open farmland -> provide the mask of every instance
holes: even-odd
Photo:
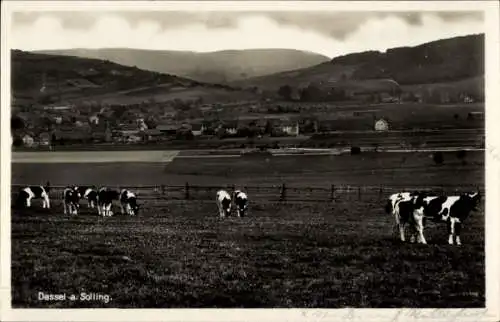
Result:
[[[141,216],[103,218],[87,213],[71,218],[62,215],[62,207],[56,205],[51,214],[40,211],[14,212],[12,219],[12,265],[13,307],[241,307],[479,307],[484,305],[484,220],[482,212],[473,214],[463,233],[464,245],[459,248],[446,245],[446,227],[431,223],[426,232],[429,245],[401,245],[394,240],[391,217],[383,214],[380,200],[367,200],[352,204],[341,200],[333,204],[281,204],[253,203],[249,217],[218,219],[214,203],[167,203],[153,207],[146,205]],[[35,298],[38,290],[54,293],[78,294],[82,292],[97,292],[111,295],[111,302],[91,301],[40,302]]]
[[[12,163],[12,184],[43,184],[49,180],[52,185],[87,184],[119,186],[161,185],[182,185],[186,182],[199,185],[236,184],[246,185],[275,184],[286,183],[293,186],[329,186],[333,184],[406,186],[473,185],[482,185],[484,181],[484,151],[468,151],[464,161],[458,159],[455,152],[444,152],[444,165],[435,165],[431,153],[418,152],[412,153],[383,153],[369,152],[358,155],[332,155],[314,156],[308,155],[269,157],[204,158],[174,158],[169,162],[146,161],[150,151],[136,152],[130,150],[129,155],[144,156],[143,162],[112,162],[64,163]]]
[[[464,162],[453,152],[445,152],[443,165],[436,166],[428,153],[363,153],[359,155],[212,158],[191,159],[175,158],[170,162],[74,163],[12,163],[12,184],[44,183],[49,179],[52,185],[81,184],[108,185],[112,187],[196,184],[215,186],[235,185],[250,186],[285,184],[304,188],[335,185],[384,186],[384,194],[337,192],[334,202],[328,201],[326,193],[320,202],[282,203],[250,193],[251,209],[248,217],[219,219],[213,194],[192,194],[192,200],[185,201],[170,194],[158,199],[154,192],[141,190],[143,208],[138,217],[99,217],[85,209],[78,217],[63,216],[61,203],[53,195],[53,208],[48,212],[38,208],[41,202],[35,202],[35,209],[12,212],[12,307],[131,307],[140,308],[171,307],[446,307],[480,307],[484,305],[484,205],[470,217],[463,229],[461,248],[447,245],[446,226],[429,222],[425,233],[429,245],[402,245],[396,241],[392,217],[384,213],[384,200],[390,188],[444,186],[449,190],[477,185],[484,192],[484,152],[468,152]],[[111,302],[89,301],[40,302],[36,297],[39,290],[49,293],[77,294],[93,292],[111,295]]]

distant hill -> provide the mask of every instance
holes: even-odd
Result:
[[[384,53],[376,51],[372,51],[350,54],[334,58],[329,62],[319,64],[311,67],[232,82],[234,86],[253,87],[274,91],[283,85],[298,86],[304,86],[310,83],[327,82],[341,84],[348,81],[358,81],[360,85],[368,80],[381,79],[391,79],[403,86],[437,83],[456,82],[466,79],[476,79],[484,74],[484,34],[478,34],[435,41],[413,47],[402,47],[389,49]]]
[[[212,102],[231,101],[239,99],[250,99],[256,95],[252,93],[236,90],[229,86],[208,84],[176,76],[155,72],[145,71],[138,68],[125,66],[102,60],[34,53],[12,50],[11,55],[11,63],[12,93],[17,102],[33,103],[42,100],[46,103],[65,102],[77,102],[85,100],[97,100],[103,102],[122,104],[140,103],[146,100],[154,99],[159,102],[177,99],[186,100],[202,100],[207,103]]]
[[[204,53],[185,51],[165,51],[119,48],[111,48],[109,49],[77,49],[36,51],[40,53],[74,56],[107,60],[124,65],[137,67],[142,69],[170,74],[210,83],[224,83],[254,77],[313,66],[331,60],[328,57],[315,53],[289,49],[262,49],[240,50],[228,50]]]

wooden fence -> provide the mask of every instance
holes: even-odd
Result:
[[[406,185],[376,186],[346,185],[338,185],[332,184],[319,187],[297,186],[290,186],[284,183],[278,185],[264,186],[229,185],[210,186],[185,184],[183,185],[160,185],[138,186],[131,185],[121,186],[105,186],[111,189],[121,190],[125,188],[131,190],[142,200],[181,200],[214,201],[216,192],[221,189],[225,189],[230,193],[235,189],[240,189],[246,192],[252,201],[280,202],[284,203],[291,202],[334,202],[344,200],[354,201],[373,200],[384,200],[392,193],[404,191],[424,191],[442,194],[450,195],[468,192],[474,192],[478,190],[484,195],[484,188],[473,185],[462,185],[458,187],[449,185],[431,186],[410,186]],[[50,186],[50,193],[51,199],[59,199],[65,186]],[[12,185],[12,194],[15,194],[26,185]]]

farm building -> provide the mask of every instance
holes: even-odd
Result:
[[[156,129],[164,134],[169,135],[176,135],[178,127],[177,125],[173,124],[160,124],[158,125],[157,125]]]
[[[389,126],[388,122],[384,119],[380,119],[376,121],[374,127],[376,132],[377,131],[387,131],[389,130]]]
[[[147,129],[142,132],[145,137],[145,140],[151,142],[155,142],[161,140],[161,139],[164,135],[165,134],[161,131],[157,129]]]

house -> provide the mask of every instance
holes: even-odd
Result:
[[[147,129],[142,132],[145,140],[151,142],[155,142],[161,140],[162,137],[164,137],[164,133],[161,131],[157,129]]]
[[[25,134],[22,138],[23,144],[24,146],[31,147],[34,145],[34,140],[32,136],[28,134]]]
[[[91,135],[93,142],[111,142],[112,140],[112,131],[108,128],[104,128],[104,129],[101,127],[97,128],[93,128],[92,131]]]
[[[127,135],[125,138],[125,142],[130,143],[137,143],[142,141],[142,137],[140,135],[136,134],[130,134],[132,135]]]
[[[375,131],[387,131],[389,130],[389,126],[388,122],[384,119],[380,119],[375,122],[374,127]]]
[[[168,135],[176,135],[178,127],[176,124],[159,124],[158,126],[157,124],[156,130],[158,130],[162,133]]]
[[[46,146],[50,145],[51,136],[48,132],[44,132],[39,135],[39,145]]]
[[[205,128],[204,124],[200,123],[195,123],[191,124],[191,130],[194,136],[198,136],[202,135],[205,129]]]
[[[121,124],[117,130],[117,132],[121,134],[122,136],[135,135],[139,133],[140,131],[136,124]]]
[[[99,117],[97,115],[93,115],[88,118],[89,125],[90,124],[94,125],[98,125],[99,123]]]
[[[280,126],[281,131],[288,135],[294,136],[298,136],[299,134],[299,127],[298,122],[286,121],[284,122],[282,122]]]
[[[144,118],[139,118],[135,121],[137,122],[137,127],[138,125],[139,130],[143,131],[147,129],[148,129],[148,127],[145,122]]]
[[[222,125],[221,127],[224,129],[226,134],[232,135],[236,135],[238,132],[238,121],[225,121]]]

